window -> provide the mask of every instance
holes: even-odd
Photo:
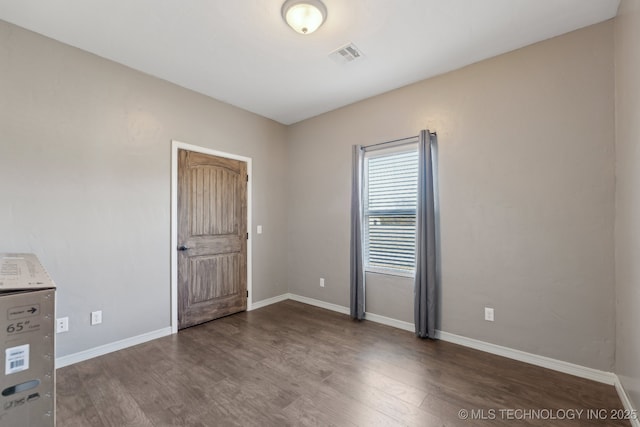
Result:
[[[417,195],[418,155],[416,144],[369,152],[365,154],[364,176],[365,270],[370,271],[409,276],[413,275],[415,264],[416,205]]]

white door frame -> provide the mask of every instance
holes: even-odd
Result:
[[[248,293],[247,306],[247,310],[251,310],[252,302],[252,237],[251,233],[252,227],[252,158],[229,153],[223,152],[178,141],[172,139],[171,168],[171,244],[170,250],[171,258],[171,329],[172,333],[178,333],[178,288],[177,265],[178,223],[177,225],[178,195],[178,150],[181,149],[226,158],[242,161],[247,163],[247,172],[249,179],[247,186],[247,230],[250,234],[247,243],[247,289]]]

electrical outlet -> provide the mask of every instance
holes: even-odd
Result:
[[[320,287],[323,287],[324,289],[325,285],[325,280],[324,278],[320,278]]]
[[[485,307],[485,320],[493,322],[494,320],[494,310],[493,308]]]
[[[56,319],[56,333],[59,333],[68,332],[69,328],[69,318],[67,317],[62,317],[64,318],[60,318]]]
[[[95,325],[103,323],[102,322],[102,311],[100,310],[98,311],[91,312],[91,325]]]

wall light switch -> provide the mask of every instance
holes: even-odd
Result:
[[[494,310],[493,308],[485,307],[485,320],[493,322],[494,320]]]
[[[100,309],[99,311],[95,311],[91,313],[91,325],[95,325],[103,323],[102,322],[102,312]]]
[[[323,287],[324,289],[325,285],[325,280],[324,278],[320,278],[320,287]]]
[[[257,225],[257,234],[262,234],[263,231],[262,226],[263,225]]]

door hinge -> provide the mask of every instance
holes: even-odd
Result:
[[[249,181],[249,177],[247,174],[246,179],[247,183]]]
[[[246,238],[248,241],[249,237],[249,233],[246,234]]]
[[[246,296],[248,299],[249,294],[248,289],[246,292]]]

